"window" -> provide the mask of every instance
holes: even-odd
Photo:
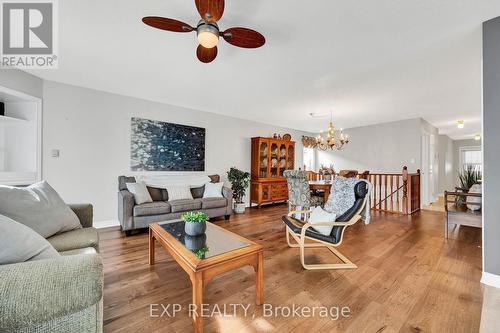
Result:
[[[303,162],[305,170],[312,171],[316,170],[315,169],[315,152],[314,148],[304,148],[303,151]]]
[[[469,166],[473,166],[475,170],[480,171],[482,174],[482,152],[480,147],[463,147],[465,148],[460,148],[460,164],[461,170]]]

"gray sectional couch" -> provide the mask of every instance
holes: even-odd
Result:
[[[0,332],[12,332],[63,333],[70,332],[93,333],[102,333],[103,329],[103,266],[101,257],[98,253],[99,239],[97,230],[92,227],[93,221],[93,207],[89,204],[69,205],[76,214],[83,228],[73,230],[55,235],[46,239],[62,256],[58,258],[30,261],[4,265],[0,265]]]
[[[224,216],[228,220],[232,212],[233,198],[232,189],[223,186],[223,198],[203,198],[204,186],[190,189],[194,199],[173,200],[169,202],[167,190],[153,187],[147,187],[153,202],[136,205],[133,194],[127,190],[126,183],[136,182],[136,177],[118,176],[118,215],[122,230],[128,235],[131,231],[136,229],[147,228],[150,223],[178,219],[184,213],[188,211],[202,211],[208,214],[212,218]],[[218,182],[221,178],[217,175],[209,176],[212,182]]]

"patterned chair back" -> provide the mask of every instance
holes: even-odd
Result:
[[[284,170],[284,176],[287,180],[288,189],[289,207],[291,209],[294,207],[300,206],[302,209],[306,209],[310,208],[311,194],[309,186],[308,177],[307,171],[295,170]]]

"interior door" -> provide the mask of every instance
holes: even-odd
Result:
[[[422,156],[421,157],[422,161],[421,163],[422,167],[421,174],[421,205],[426,206],[430,204],[429,183],[430,185],[430,169],[429,171],[430,161],[429,155],[430,153],[430,135],[425,133],[422,137],[421,148],[421,152]]]

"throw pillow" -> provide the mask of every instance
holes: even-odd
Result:
[[[46,181],[43,181],[24,188],[20,188],[7,186],[0,186],[0,214],[4,215],[31,228],[45,238],[47,238],[55,234],[77,229],[82,227],[77,216],[65,203],[58,194]]]
[[[355,178],[336,177],[333,181],[329,197],[327,201],[324,206],[324,209],[328,212],[334,213],[338,216],[340,216],[353,206],[356,199],[355,196],[354,189],[355,185],[359,180]]]
[[[200,187],[191,187],[190,190],[192,194],[193,198],[203,198],[204,191],[205,189],[205,185],[204,185]]]
[[[313,209],[308,220],[309,223],[313,225],[313,229],[324,235],[328,236],[330,235],[333,228],[333,226],[314,226],[315,224],[327,222],[334,222],[336,218],[336,214],[334,213],[330,213],[326,211],[319,206],[317,206],[317,207]]]
[[[190,190],[190,186],[185,185],[187,186],[167,186],[166,189],[168,193],[168,197],[169,201],[175,200],[188,199],[194,199]]]
[[[467,208],[473,211],[479,210],[481,207],[481,205],[473,204],[476,203],[481,203],[482,201],[482,197],[467,197],[466,202],[467,204]],[[482,185],[480,184],[475,184],[469,189],[469,193],[476,193],[481,194],[482,192]]]
[[[47,240],[30,228],[7,217],[0,214],[0,265],[16,263],[33,260],[39,260],[43,259],[56,258],[60,256],[59,254]]]
[[[209,183],[205,184],[205,188],[203,196],[203,198],[221,198],[223,197],[222,193],[222,189],[224,184],[223,182],[218,182],[220,183]]]
[[[142,181],[134,183],[126,183],[127,189],[133,194],[135,201],[136,204],[139,205],[145,203],[153,202],[153,201],[145,183]]]

